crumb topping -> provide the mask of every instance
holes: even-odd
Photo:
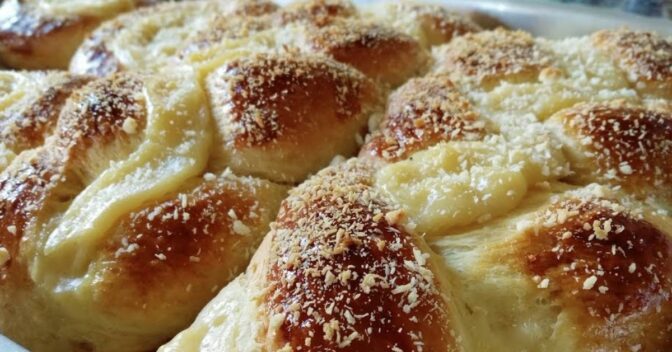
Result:
[[[564,127],[586,149],[584,157],[595,161],[596,170],[594,172],[603,180],[610,183],[616,183],[636,189],[642,186],[659,190],[671,184],[672,167],[669,162],[672,157],[672,113],[622,105],[618,102],[607,103],[578,105],[560,114]]]
[[[408,157],[413,152],[427,148],[439,142],[453,140],[477,140],[482,139],[485,133],[485,125],[473,108],[470,102],[462,96],[450,80],[444,76],[429,76],[412,79],[392,94],[389,99],[387,112],[380,131],[375,134],[363,149],[391,162]]]
[[[280,341],[286,341],[295,351],[306,349],[355,351],[373,345],[386,349],[399,348],[405,351],[440,350],[451,350],[454,343],[444,301],[436,287],[434,275],[427,260],[428,255],[418,248],[413,238],[396,224],[401,212],[388,207],[370,186],[371,170],[355,161],[349,161],[335,169],[323,171],[292,192],[291,196],[284,202],[276,224],[271,233],[274,239],[273,243],[271,269],[268,277],[270,284],[268,303],[270,315],[279,317],[277,325]]]
[[[609,323],[619,320],[625,321],[631,315],[652,314],[664,307],[671,308],[672,289],[672,239],[643,218],[643,214],[637,209],[632,209],[612,200],[595,196],[584,196],[557,201],[547,209],[539,212],[535,225],[523,237],[520,249],[526,267],[531,275],[543,279],[538,287],[548,288],[556,295],[564,297],[561,301],[571,305],[576,304],[587,316],[605,319]]]
[[[477,84],[489,85],[492,81],[506,80],[514,76],[528,74],[536,76],[544,69],[551,65],[551,56],[537,44],[529,33],[521,31],[510,31],[501,29],[472,33],[456,38],[448,44],[438,48],[435,54],[437,58],[436,72],[450,73],[452,79],[463,81],[471,79],[475,80]]]
[[[292,136],[294,132],[307,127],[314,123],[314,117],[310,115],[310,109],[317,96],[330,97],[320,102],[326,110],[333,109],[333,114],[340,120],[347,120],[358,115],[362,109],[360,96],[364,93],[364,89],[372,89],[364,77],[350,67],[314,56],[274,55],[260,54],[234,61],[217,70],[207,78],[211,105],[225,136],[232,136],[236,146],[258,146],[276,142],[284,136]]]
[[[73,91],[81,87],[90,80],[86,77],[81,77],[58,73],[35,73],[27,74],[26,78],[47,85],[47,87],[39,87],[45,90],[38,92],[25,92],[33,98],[26,101],[21,100],[17,106],[5,107],[0,117],[0,140],[8,147],[16,153],[26,149],[34,148],[43,144],[45,138],[53,131],[62,107]]]
[[[595,33],[592,38],[598,48],[610,54],[621,68],[626,72],[631,82],[647,81],[672,83],[672,42],[652,32],[641,32],[624,29],[610,31],[606,30]]]

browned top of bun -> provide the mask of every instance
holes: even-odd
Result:
[[[500,28],[495,30],[467,34],[457,38],[444,46],[440,49],[439,58],[435,71],[449,73],[453,77],[458,77],[464,79],[472,79],[481,84],[488,85],[500,80],[526,80],[531,76],[536,77],[542,70],[550,65],[550,55],[537,45],[531,35],[526,32],[505,30]]]
[[[319,27],[331,24],[335,20],[341,18],[353,17],[357,14],[357,10],[352,2],[345,0],[305,0],[291,3],[279,14],[281,24],[299,21],[306,21]]]
[[[0,138],[4,144],[16,152],[39,146],[44,142],[44,138],[51,133],[57,122],[61,109],[74,90],[81,87],[89,81],[88,77],[64,75],[53,73],[59,76],[53,80],[53,85],[50,81],[45,83],[50,84],[45,91],[33,100],[28,102],[17,111],[12,111],[0,121]]]
[[[479,121],[478,116],[471,104],[445,75],[413,78],[390,95],[387,111],[380,132],[374,134],[370,141],[364,147],[361,153],[370,153],[389,161],[393,161],[405,158],[416,151],[425,149],[439,142],[453,140],[476,140],[482,138],[485,132],[483,121]]]
[[[357,115],[362,111],[361,96],[371,94],[375,88],[359,74],[347,66],[316,57],[304,56],[261,54],[232,61],[216,71],[208,77],[212,105],[218,107],[215,111],[215,117],[228,123],[226,138],[233,140],[237,147],[261,146],[278,142],[291,143],[298,143],[302,141],[300,131],[308,132],[315,131],[322,123],[321,119],[346,120]],[[321,108],[332,113],[318,116],[312,114],[315,104],[320,104]],[[312,92],[307,96],[306,91]]]
[[[586,157],[596,161],[597,173],[611,182],[615,181],[631,188],[646,185],[657,187],[667,187],[671,184],[672,166],[669,161],[672,157],[672,114],[668,112],[652,110],[639,107],[632,107],[619,102],[593,103],[581,104],[557,114],[569,134],[588,150]]]
[[[652,351],[672,347],[672,338],[664,331],[669,324],[672,311],[672,239],[638,214],[636,209],[629,210],[619,203],[606,199],[594,198],[586,199],[572,198],[554,204],[539,214],[541,226],[528,230],[528,234],[522,237],[516,245],[517,253],[514,260],[519,260],[529,274],[538,280],[546,280],[551,297],[559,301],[579,326],[587,328],[583,333],[588,341],[625,336],[634,330],[631,326],[645,324],[654,327],[646,339]]]
[[[387,206],[371,187],[372,170],[365,165],[349,162],[341,166],[324,171],[301,186],[285,201],[272,234],[274,239],[268,278],[271,289],[268,295],[268,307],[271,317],[271,329],[279,329],[278,346],[287,344],[296,350],[306,348],[321,350],[336,349],[348,351],[370,350],[375,351],[410,350],[421,346],[425,349],[435,351],[452,350],[454,345],[445,299],[440,294],[426,254],[419,249],[415,239],[398,224],[401,213]]]
[[[662,37],[650,32],[641,32],[623,29],[614,31],[603,30],[593,34],[593,40],[597,47],[609,53],[616,61],[627,73],[630,80],[634,82],[641,81],[655,81],[672,83],[672,42],[666,40]]]

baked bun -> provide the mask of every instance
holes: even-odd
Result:
[[[214,298],[191,325],[159,350],[163,351],[465,351],[662,351],[672,349],[672,223],[668,169],[671,112],[664,103],[666,76],[652,74],[640,88],[627,78],[642,67],[666,67],[670,43],[653,34],[619,30],[556,41],[535,38],[525,32],[500,29],[462,35],[433,51],[434,65],[427,75],[409,80],[391,93],[379,128],[368,135],[358,157],[328,167],[291,191],[247,269]],[[637,65],[624,65],[595,38],[613,36],[634,39],[637,52],[629,60],[643,60]]]
[[[131,10],[137,7],[157,2],[159,0],[112,0],[94,1],[76,0],[60,1],[38,0],[6,0],[0,7],[0,63],[12,68],[31,69],[62,69],[67,68],[72,55],[85,37],[103,21],[120,13]]]
[[[238,54],[218,58],[220,64],[209,71],[177,67],[154,74],[127,71],[99,78],[58,73],[3,73],[2,147],[12,153],[0,178],[0,332],[35,351],[138,351],[155,349],[187,325],[206,302],[244,269],[275,216],[289,188],[325,166],[337,155],[351,155],[357,152],[370,117],[382,108],[381,92],[374,82],[355,69],[322,56],[294,53]]]

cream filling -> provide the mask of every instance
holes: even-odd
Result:
[[[212,138],[212,127],[204,95],[194,76],[166,77],[146,82],[144,93],[148,114],[145,141],[126,160],[113,164],[78,195],[54,227],[45,229],[47,238],[43,250],[39,252],[32,268],[32,275],[36,282],[55,284],[63,278],[80,276],[84,274],[109,230],[121,217],[144,203],[157,198],[176,188],[188,179],[199,174],[206,165]]]
[[[395,204],[402,204],[404,212],[408,216],[407,224],[419,233],[434,235],[444,234],[454,227],[464,226],[477,222],[484,222],[494,217],[508,212],[517,206],[531,187],[540,182],[554,179],[567,173],[567,164],[560,149],[551,145],[548,141],[532,141],[520,144],[509,141],[500,136],[494,136],[483,141],[471,142],[450,142],[437,145],[427,150],[416,153],[409,159],[385,166],[376,175],[376,186],[380,188],[389,196]]]

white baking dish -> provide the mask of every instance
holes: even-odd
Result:
[[[461,12],[467,13],[481,23],[488,27],[499,24],[514,28],[521,28],[539,36],[550,38],[584,35],[600,29],[615,28],[624,26],[645,30],[653,30],[667,36],[672,36],[672,21],[664,19],[655,19],[624,13],[618,10],[593,8],[583,5],[547,3],[531,0],[505,1],[498,1],[480,0],[476,1],[458,0],[424,0],[428,2],[442,4]],[[0,334],[0,352],[27,352],[20,347]],[[373,5],[393,0],[362,0],[354,2],[364,6]],[[292,0],[279,0],[278,3],[288,3]]]
[[[672,36],[672,20],[657,18],[652,18],[626,13],[616,9],[597,8],[579,4],[564,4],[535,0],[497,1],[491,0],[424,0],[424,2],[442,4],[450,8],[473,15],[478,22],[488,27],[498,24],[510,27],[524,29],[538,36],[555,39],[571,36],[578,36],[588,34],[597,30],[615,28],[626,26],[634,29],[651,30],[666,36]],[[384,3],[391,0],[360,0],[356,3],[366,6]],[[284,0],[280,2],[289,2],[288,0]]]

